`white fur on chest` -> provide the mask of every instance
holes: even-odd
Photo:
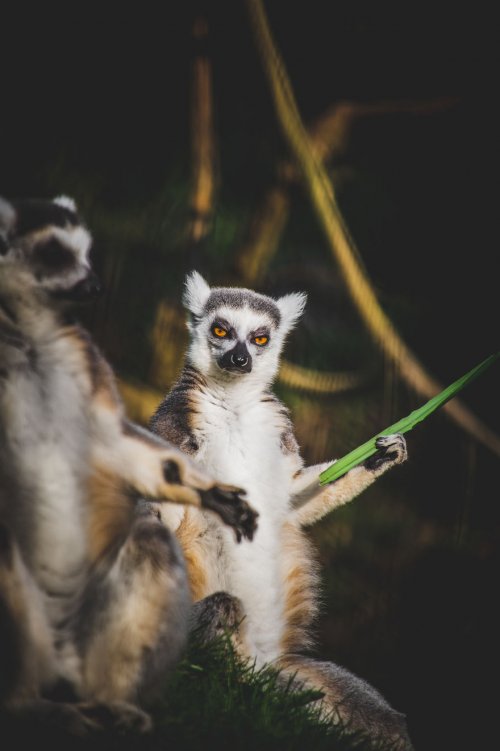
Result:
[[[26,551],[35,577],[42,589],[55,595],[56,599],[49,599],[56,618],[60,616],[61,605],[57,596],[66,601],[78,590],[83,579],[86,557],[85,526],[86,522],[84,496],[87,490],[89,429],[86,407],[85,391],[82,387],[81,361],[72,341],[64,338],[54,338],[42,342],[35,348],[30,367],[24,367],[13,372],[5,382],[2,398],[2,410],[7,430],[7,439],[15,464],[15,471],[29,504],[30,518],[25,520],[29,528],[30,550]]]
[[[243,486],[249,495],[254,496],[253,502],[257,511],[269,516],[282,518],[287,510],[290,480],[280,447],[281,435],[283,430],[282,421],[270,405],[259,401],[252,403],[250,396],[249,401],[233,407],[230,402],[220,403],[214,400],[205,399],[200,402],[201,412],[200,416],[203,429],[199,432],[200,448],[196,459],[209,466],[219,481]]]
[[[250,648],[260,664],[277,658],[284,624],[282,574],[280,570],[281,529],[289,508],[290,480],[289,466],[280,448],[283,419],[272,403],[262,401],[248,393],[248,399],[233,406],[229,401],[219,402],[212,398],[202,399],[198,405],[202,427],[199,434],[200,450],[195,458],[222,482],[236,485],[246,490],[248,501],[259,514],[257,531],[252,542],[245,540],[238,544],[231,530],[219,527],[218,535],[223,541],[222,551],[217,546],[217,563],[218,579],[213,589],[224,589],[242,600],[246,616],[247,636]]]

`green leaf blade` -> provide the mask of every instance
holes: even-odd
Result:
[[[491,355],[419,408],[382,431],[334,463],[319,475],[320,485],[326,485],[338,479],[350,470],[364,461],[377,451],[376,442],[378,437],[390,435],[396,433],[404,433],[408,432],[442,406],[495,362],[500,356],[500,351]]]

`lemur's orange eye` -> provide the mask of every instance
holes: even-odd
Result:
[[[260,336],[256,336],[254,339],[255,344],[262,346],[268,343],[269,339],[269,337],[264,335]]]
[[[227,332],[224,328],[216,326],[214,326],[212,330],[215,336],[222,338],[226,336],[227,336]]]

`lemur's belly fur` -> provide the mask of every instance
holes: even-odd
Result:
[[[209,526],[211,532],[204,537],[203,527],[197,531],[201,536],[204,554],[210,562],[199,562],[206,567],[203,584],[195,595],[197,599],[222,589],[240,598],[244,608],[246,644],[251,655],[260,663],[272,661],[282,652],[286,629],[283,563],[283,541],[285,520],[289,509],[290,473],[280,449],[280,441],[282,429],[272,409],[260,400],[253,403],[250,396],[246,405],[240,404],[234,409],[226,402],[217,403],[207,399],[200,400],[197,405],[200,429],[195,434],[200,446],[195,456],[196,460],[212,471],[220,482],[234,484],[246,490],[248,502],[259,514],[257,531],[252,542],[236,543],[233,533],[223,528],[207,514],[203,523]],[[196,572],[192,572],[191,580],[197,580]],[[192,539],[187,547],[192,551]]]
[[[39,378],[34,380],[32,372],[25,374],[21,368],[4,382],[2,399],[10,412],[8,444],[24,446],[23,452],[15,451],[16,462],[12,469],[23,482],[24,491],[30,510],[30,518],[13,519],[17,538],[24,541],[23,550],[46,602],[46,611],[52,624],[56,626],[70,614],[81,591],[87,572],[87,542],[82,530],[86,528],[87,520],[85,516],[88,476],[88,427],[84,418],[85,412],[81,391],[75,387],[74,375],[58,365],[57,360],[62,348],[67,350],[66,359],[70,350],[64,341],[54,340],[33,353],[39,368]]]

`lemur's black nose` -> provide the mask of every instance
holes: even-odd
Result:
[[[69,289],[56,289],[51,293],[53,297],[78,303],[92,300],[99,296],[102,291],[102,286],[98,277],[94,272],[89,271],[86,277],[78,282]]]
[[[73,299],[78,300],[90,300],[99,297],[102,292],[102,286],[99,277],[91,270],[84,279],[73,288]]]
[[[235,346],[230,350],[224,353],[218,360],[219,367],[230,372],[240,374],[250,373],[252,369],[252,358],[244,342],[237,342]]]
[[[95,273],[91,271],[88,275],[84,283],[84,290],[86,295],[90,298],[96,297],[100,295],[102,291],[102,286],[101,282],[99,278]]]
[[[248,364],[248,360],[249,360],[248,356],[241,354],[234,354],[234,352],[231,356],[231,363],[236,366],[239,367],[244,367]]]

